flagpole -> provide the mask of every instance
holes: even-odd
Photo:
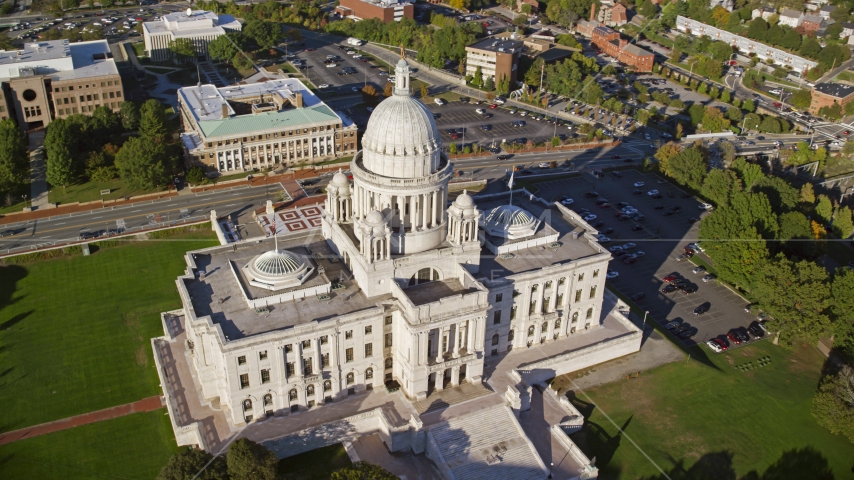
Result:
[[[510,196],[509,205],[512,205],[512,195],[513,189],[512,191],[514,180],[515,170],[515,166],[511,173],[511,175],[510,179],[508,183],[508,186],[510,190]]]

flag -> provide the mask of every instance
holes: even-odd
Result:
[[[514,168],[511,174],[511,176],[508,183],[508,187],[511,191],[512,190],[514,181],[515,169],[516,168]]]

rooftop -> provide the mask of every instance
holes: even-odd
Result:
[[[633,44],[629,43],[622,48],[622,50],[630,54],[637,56],[652,56],[654,55],[650,52]]]
[[[854,86],[851,86],[837,83],[827,82],[817,84],[814,88],[814,91],[820,92],[820,93],[842,99],[854,94]]]
[[[521,51],[523,44],[523,42],[515,40],[491,38],[487,38],[471,45],[466,48],[471,48],[481,50],[504,53],[513,53],[517,51]]]
[[[801,16],[802,12],[787,8],[783,8],[780,13],[779,16],[783,16],[793,18],[797,18]]]
[[[21,50],[9,51],[0,50],[0,78],[13,78],[29,74],[38,75],[50,75],[56,80],[65,80],[79,78],[85,78],[119,74],[106,39],[84,42],[70,43],[66,40],[55,40],[25,44]]]
[[[143,28],[149,34],[157,34],[172,33],[173,37],[177,37],[194,35],[221,34],[228,30],[242,30],[242,25],[231,15],[219,15],[211,11],[197,10],[193,11],[189,9],[186,11],[176,12],[164,15],[159,21],[143,22]]]
[[[472,293],[478,291],[476,288],[467,288],[455,277],[450,279],[434,281],[409,287],[404,290],[407,296],[414,305],[419,306],[438,301],[443,298],[455,295]]]
[[[188,292],[197,317],[210,316],[212,321],[221,327],[224,334],[230,341],[277,330],[281,330],[315,321],[324,321],[373,307],[392,296],[388,295],[368,299],[351,279],[352,275],[323,239],[311,233],[301,235],[279,238],[279,248],[307,256],[319,267],[302,285],[273,292],[249,285],[243,276],[242,267],[256,256],[273,249],[273,240],[269,239],[260,243],[242,244],[233,244],[192,253],[199,271],[205,271],[204,279],[197,275],[193,280],[183,280]],[[343,288],[333,287],[328,300],[321,300],[314,296],[267,306],[268,311],[259,313],[248,305],[242,296],[241,287],[236,278],[241,279],[242,286],[252,299],[310,288],[324,283],[340,281]],[[238,272],[238,277],[232,273],[232,264]]]

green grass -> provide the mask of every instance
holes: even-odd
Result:
[[[145,53],[145,47],[143,42],[138,42],[140,43],[132,43],[132,46],[134,50],[136,55],[139,58],[148,56]]]
[[[109,189],[110,193],[102,197],[106,200],[117,199],[126,195],[130,196],[156,192],[157,190],[132,190],[128,188],[118,179],[114,179],[106,182],[98,182],[92,181],[65,187],[51,187],[49,194],[49,202],[62,205],[75,202],[86,202],[100,200],[101,198],[100,191]],[[165,191],[165,189],[160,189],[160,191]]]
[[[539,178],[530,180],[520,179],[516,178],[514,186],[520,189],[525,188],[529,193],[536,194],[539,190],[537,184],[556,180],[579,177],[580,173],[563,173],[561,174],[551,174],[548,179]],[[561,161],[557,164],[563,163]]]
[[[168,417],[164,415],[165,409],[139,413],[74,428],[0,446],[0,477],[8,479],[117,479],[150,479],[155,477],[167,462],[170,456],[178,451]]]
[[[317,166],[334,165],[332,164],[349,163],[353,158],[353,156],[347,156],[349,157],[344,157],[336,159],[326,161],[315,164],[313,164]]]
[[[850,478],[854,447],[845,437],[833,435],[818,425],[810,413],[811,402],[825,359],[814,346],[798,346],[791,350],[775,346],[768,340],[724,354],[711,355],[706,364],[692,360],[674,363],[641,373],[637,379],[623,380],[591,389],[573,401],[586,417],[585,428],[571,436],[588,457],[596,456],[600,479],[633,478],[658,478],[659,472],[628,440],[627,435],[657,464],[673,478],[740,478],[752,471],[761,474],[779,459],[808,465],[806,472],[791,467],[786,474],[769,478],[829,478],[819,475],[824,458],[837,479]],[[786,452],[810,447],[820,453],[815,460]],[[770,355],[771,363],[759,368],[757,359]],[[745,371],[734,368],[752,361],[753,368]],[[605,414],[624,430],[622,438]]]
[[[2,201],[2,206],[0,206],[0,215],[15,212],[22,212],[24,207],[28,205],[31,195],[31,187],[29,182],[28,182],[9,196],[12,205],[5,205],[7,199],[5,196],[0,197],[0,201]],[[26,198],[21,196],[26,194]]]
[[[328,479],[332,472],[348,466],[352,464],[342,444],[335,444],[283,459],[279,463],[279,471],[284,472],[283,479],[288,480],[321,480]]]
[[[176,71],[176,70],[172,68],[156,67],[145,67],[145,69],[153,73],[162,74],[166,74],[171,73]]]
[[[186,266],[182,256],[186,251],[218,244],[211,232],[206,230],[175,235],[159,241],[133,242],[102,249],[87,258],[79,255],[19,265],[0,266],[0,404],[4,405],[0,431],[8,431],[139,400],[160,393],[149,339],[163,334],[159,313],[181,307],[174,281]],[[38,408],[33,408],[33,398],[38,398]]]

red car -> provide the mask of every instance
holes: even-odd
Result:
[[[783,105],[779,102],[774,102],[773,105],[775,108],[781,108],[782,106]]]
[[[842,132],[844,136],[845,134],[846,136],[850,134],[850,131],[848,130],[846,130]]]
[[[731,342],[737,345],[741,345],[741,341],[734,333],[730,332],[726,334],[726,336],[730,341]]]
[[[488,107],[491,109],[496,109],[498,105],[497,104],[493,104]]]
[[[726,342],[718,338],[713,338],[712,340],[724,351],[728,349],[728,346]]]
[[[610,208],[611,206],[611,204],[606,202],[606,203],[599,204],[601,208]]]
[[[316,50],[313,48],[306,48],[305,51],[307,52],[311,52]]]
[[[675,280],[680,277],[676,274],[672,274],[665,276],[663,279],[664,282],[669,283],[673,282]]]

